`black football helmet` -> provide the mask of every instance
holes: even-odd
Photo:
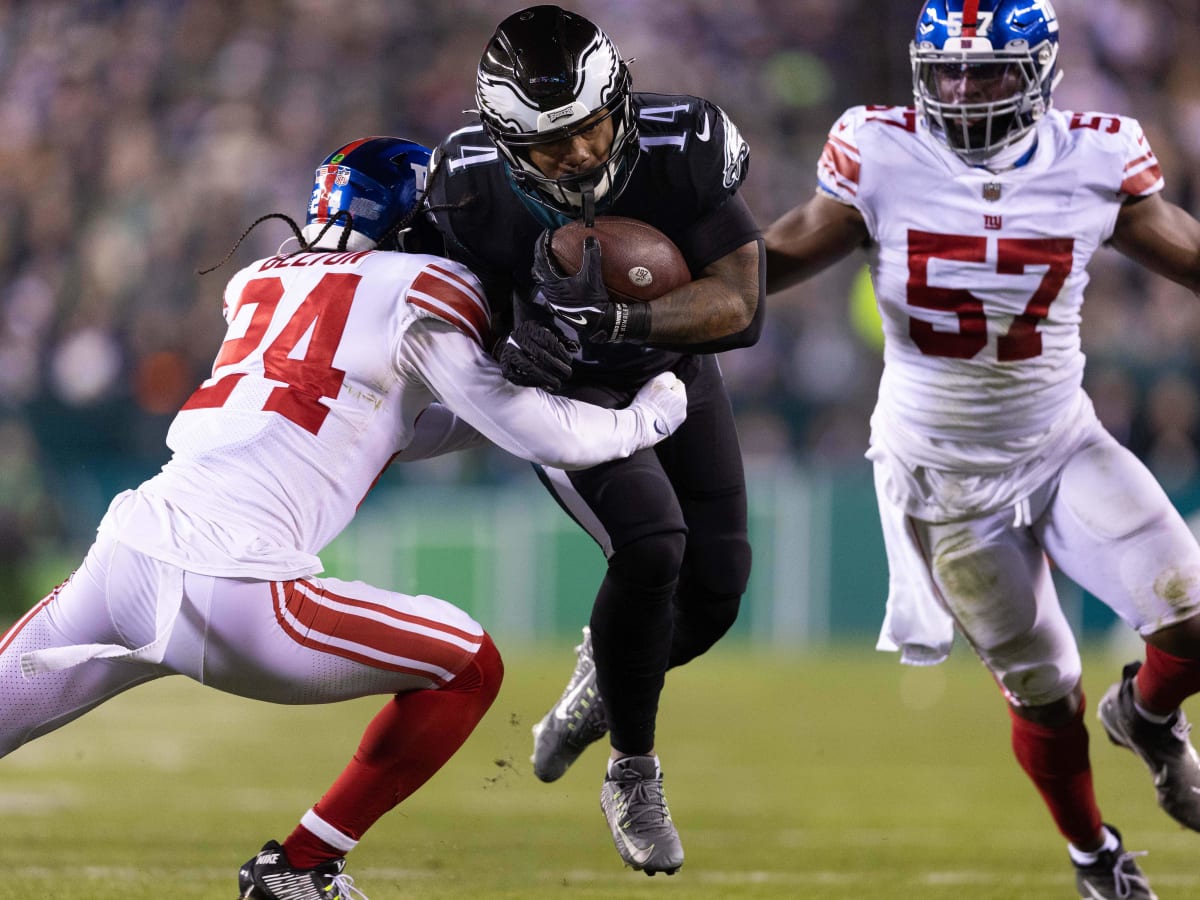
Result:
[[[576,219],[583,213],[583,193],[590,192],[600,212],[618,196],[627,183],[639,153],[638,134],[632,108],[629,70],[609,36],[587,19],[554,5],[540,5],[521,10],[502,21],[486,46],[477,71],[476,101],[484,127],[506,162],[514,184],[523,195],[561,215]],[[547,177],[530,162],[526,151],[532,145],[565,139],[609,116],[614,123],[614,139],[607,161],[591,170],[556,179]]]

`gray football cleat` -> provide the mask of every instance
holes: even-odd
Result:
[[[603,702],[597,689],[590,628],[584,627],[582,643],[575,648],[577,659],[574,671],[558,702],[533,728],[534,748],[531,759],[536,777],[545,782],[552,782],[560,778],[590,744],[602,738],[608,730]]]
[[[1200,760],[1188,737],[1191,726],[1182,710],[1177,710],[1169,722],[1162,724],[1152,723],[1139,714],[1134,704],[1133,680],[1142,663],[1134,662],[1125,666],[1121,681],[1109,688],[1098,705],[1098,716],[1113,744],[1130,749],[1146,764],[1153,776],[1160,807],[1179,823],[1192,830],[1200,831]]]
[[[1110,825],[1104,825],[1117,838],[1118,846],[1113,850],[1100,852],[1095,863],[1088,865],[1075,864],[1077,890],[1080,897],[1089,900],[1158,900],[1134,858],[1145,855],[1145,851],[1129,852],[1125,850],[1119,832]]]
[[[612,762],[601,789],[601,806],[609,825],[616,848],[626,864],[651,876],[660,871],[672,875],[683,865],[684,852],[664,796],[662,775],[655,756],[631,756]]]
[[[240,868],[238,878],[239,900],[367,900],[366,895],[356,888],[351,877],[341,873],[346,863],[345,858],[339,858],[312,869],[300,869],[292,867],[281,844],[273,840],[266,843],[258,853]]]

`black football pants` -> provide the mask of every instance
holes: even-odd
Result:
[[[749,577],[751,556],[747,532],[747,501],[744,471],[731,405],[714,355],[691,358],[700,362],[687,374],[688,417],[676,433],[651,449],[639,451],[629,458],[578,471],[539,470],[540,477],[562,507],[598,542],[608,556],[608,568],[595,599],[590,620],[599,691],[604,700],[612,744],[621,753],[646,754],[654,747],[657,709],[666,669],[683,664],[708,650],[733,624]],[[592,385],[570,388],[570,396],[611,408],[629,402],[630,393]]]

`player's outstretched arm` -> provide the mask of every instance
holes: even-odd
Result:
[[[1119,212],[1110,243],[1118,251],[1154,272],[1185,286],[1196,293],[1200,293],[1200,222],[1183,209],[1162,198],[1159,193],[1142,198],[1132,198],[1126,201]]]
[[[765,230],[767,272],[766,277],[767,293],[775,293],[809,278],[868,242],[870,237],[865,221],[857,209],[818,193],[806,203],[786,212]]]
[[[549,394],[537,388],[516,386],[505,378],[498,364],[471,338],[439,319],[424,319],[408,327],[402,347],[403,367],[420,378],[447,409],[506,452],[538,464],[563,469],[586,468],[648,448],[674,432],[686,418],[686,391],[682,383],[668,373],[643,389],[626,409],[610,409]]]
[[[419,414],[414,427],[414,434],[410,443],[394,457],[394,462],[403,463],[429,459],[486,444],[486,438],[470,425],[440,403],[434,403]]]

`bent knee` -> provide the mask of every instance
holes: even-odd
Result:
[[[1075,646],[1063,647],[1051,644],[1035,635],[982,653],[985,663],[995,676],[1010,702],[1018,707],[1041,707],[1057,703],[1071,695],[1079,683],[1082,675],[1082,664]]]
[[[1080,679],[1081,671],[1074,667],[1048,663],[1005,672],[999,680],[1011,704],[1022,707],[1042,707],[1057,703],[1070,696]]]
[[[686,545],[686,533],[682,531],[664,531],[640,537],[616,549],[609,560],[609,572],[626,583],[658,586],[671,582],[678,577],[683,562]]]
[[[444,686],[443,690],[478,694],[481,700],[489,707],[499,692],[504,674],[504,665],[499,651],[488,633],[484,631],[479,649],[467,665],[457,676]]]

